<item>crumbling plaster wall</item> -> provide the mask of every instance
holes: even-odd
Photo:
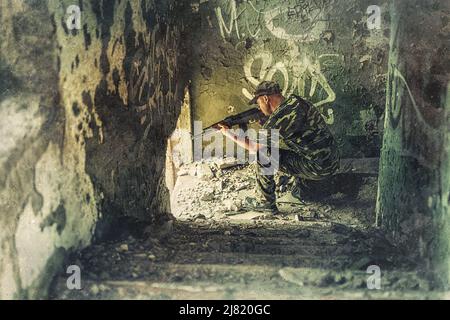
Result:
[[[279,81],[286,93],[296,93],[310,100],[320,108],[339,140],[343,156],[351,157],[378,156],[380,144],[376,134],[382,130],[389,41],[389,18],[387,1],[321,0],[317,1],[291,0],[282,1],[272,0],[208,0],[199,2],[195,8],[197,12],[198,30],[192,37],[195,51],[191,62],[194,72],[192,97],[195,120],[202,120],[205,127],[228,115],[228,111],[236,112],[245,110],[251,94],[259,81],[273,79]],[[380,29],[369,30],[366,22],[373,13],[367,14],[370,5],[378,5],[380,9]]]
[[[417,270],[428,273],[436,286],[450,287],[450,99],[450,2],[442,0],[412,0],[410,1],[392,1],[390,8],[392,26],[384,137],[380,169],[377,215],[378,224],[385,230],[393,242],[403,249],[404,254],[408,256],[418,265]]]
[[[180,75],[185,73],[180,70],[180,39],[183,31],[182,22],[177,16],[184,11],[173,1],[142,0],[76,1],[28,1],[6,0],[0,2],[0,73],[0,127],[2,138],[0,155],[0,298],[33,298],[45,296],[51,278],[60,267],[66,253],[89,245],[95,235],[104,236],[116,219],[125,216],[151,223],[168,212],[169,198],[164,182],[165,149],[167,139],[175,126],[183,96],[184,82]],[[81,30],[69,30],[66,23],[68,17],[67,8],[75,3],[81,10]]]

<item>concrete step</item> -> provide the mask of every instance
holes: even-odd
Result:
[[[444,293],[428,291],[427,284],[413,273],[393,271],[382,274],[380,289],[369,290],[367,283],[370,276],[364,272],[350,270],[338,272],[330,270],[321,270],[313,268],[274,268],[248,265],[244,266],[204,265],[185,265],[167,264],[165,272],[168,278],[161,273],[157,279],[120,280],[108,280],[102,281],[84,280],[82,289],[70,291],[64,287],[64,279],[60,279],[57,291],[58,298],[69,299],[190,299],[214,300],[219,299],[265,299],[272,300],[281,299],[285,300],[312,299],[432,299],[441,298]]]
[[[297,224],[277,222],[264,222],[258,225],[251,224],[214,222],[201,225],[181,222],[177,223],[170,238],[163,242],[132,239],[88,248],[81,258],[82,290],[68,290],[65,277],[60,278],[55,289],[54,298],[59,299],[204,299],[208,300],[223,299],[296,299],[422,299],[432,296],[426,282],[413,273],[409,273],[404,270],[389,270],[388,252],[390,246],[376,235],[339,224],[324,222],[304,222]],[[379,265],[383,268],[381,276],[381,290],[369,290],[367,286],[369,276],[366,271],[368,265]]]
[[[204,252],[195,254],[195,261],[207,264],[223,264],[227,265],[246,264],[257,266],[284,267],[284,266],[303,267],[312,267],[317,268],[326,267],[340,269],[354,265],[356,269],[363,267],[372,261],[376,263],[377,257],[369,257],[365,254],[356,254],[351,256],[336,256],[336,255],[324,257],[313,255],[302,255],[298,254],[286,255],[260,254],[236,253],[219,253]],[[185,263],[193,260],[192,258],[188,259],[184,257],[177,257],[175,256],[169,260],[174,263]]]

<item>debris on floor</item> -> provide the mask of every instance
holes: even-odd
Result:
[[[244,209],[259,199],[256,189],[256,176],[254,164],[240,164],[235,158],[226,158],[199,162],[181,166],[178,175],[178,179],[172,194],[172,208],[174,216],[180,219],[190,220],[213,219],[255,219],[262,215],[254,212],[248,212]],[[284,175],[281,171],[275,176],[278,207],[285,218],[293,221],[316,220],[320,219],[344,221],[353,225],[371,226],[375,220],[374,211],[375,200],[372,195],[376,192],[376,177],[359,178],[355,181],[354,175],[342,175],[342,177],[323,182],[321,186],[313,186],[310,190],[305,188],[305,199],[300,202],[291,196],[296,178]]]
[[[181,167],[172,197],[173,214],[158,227],[152,226],[145,229],[142,239],[130,235],[112,242],[94,245],[75,257],[73,263],[80,266],[84,275],[84,288],[78,291],[67,290],[63,274],[52,292],[55,299],[264,299],[339,299],[432,298],[436,295],[429,290],[428,282],[419,277],[409,261],[402,261],[397,250],[373,225],[376,188],[376,178],[368,177],[341,176],[342,182],[330,181],[328,190],[322,186],[312,186],[310,190],[322,190],[324,194],[297,204],[288,199],[294,180],[281,174],[276,175],[277,195],[282,216],[272,219],[266,213],[245,211],[246,204],[256,199],[254,169],[252,165],[240,164],[231,158],[224,161],[199,162]],[[369,290],[367,269],[378,265],[383,273],[382,290]]]
[[[329,222],[307,221],[296,224],[279,220],[268,220],[240,222],[236,221],[201,220],[196,222],[175,221],[172,236],[164,240],[129,238],[91,246],[68,262],[80,266],[83,276],[81,290],[68,290],[66,286],[66,276],[63,272],[52,293],[52,299],[200,299],[206,300],[223,299],[339,299],[432,298],[436,293],[430,292],[426,282],[410,269],[401,269],[399,261],[395,261],[395,250],[388,242],[382,241],[370,230],[363,231]],[[378,265],[382,270],[382,290],[368,290],[366,269],[372,265]],[[389,262],[385,258],[390,256],[394,259]]]

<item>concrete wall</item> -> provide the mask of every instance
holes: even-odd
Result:
[[[286,94],[296,93],[310,100],[319,107],[339,139],[343,156],[360,157],[377,155],[380,147],[374,132],[382,130],[389,40],[389,18],[387,1],[333,0],[306,1],[302,0],[252,0],[248,1],[226,0],[200,1],[197,14],[198,30],[191,39],[195,51],[191,64],[194,73],[192,98],[195,119],[203,121],[206,126],[222,119],[229,112],[245,111],[251,93],[260,81],[273,79],[279,81]],[[366,22],[372,14],[366,14],[369,5],[377,5],[381,8],[380,29],[369,30]]]
[[[167,139],[175,126],[183,96],[184,83],[180,77],[181,71],[180,43],[182,23],[176,15],[184,12],[171,1],[144,0],[140,1],[75,1],[81,10],[81,30],[68,30],[66,22],[68,16],[66,10],[74,1],[28,1],[6,0],[0,2],[0,106],[0,127],[2,138],[0,150],[0,298],[34,298],[44,296],[50,279],[61,265],[66,253],[89,245],[95,235],[104,236],[117,218],[125,216],[151,223],[168,211],[169,199],[164,183],[165,148]]]
[[[450,5],[448,1],[413,0],[409,1],[393,1],[391,9],[392,26],[386,111],[385,131],[380,170],[377,217],[379,225],[388,232],[391,238],[412,260],[417,262],[422,271],[429,272],[436,285],[449,287],[450,281],[450,106],[450,37]]]

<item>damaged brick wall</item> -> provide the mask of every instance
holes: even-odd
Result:
[[[0,154],[0,298],[32,298],[44,296],[49,283],[68,251],[77,250],[90,244],[95,234],[103,237],[117,217],[128,216],[151,224],[168,211],[169,200],[164,181],[164,170],[166,141],[175,126],[183,96],[184,84],[180,67],[182,58],[180,44],[183,23],[176,17],[184,11],[173,1],[144,0],[140,1],[76,1],[81,13],[81,29],[70,30],[67,23],[69,6],[75,1],[16,1],[8,0],[0,3],[0,15],[2,30],[0,36],[0,105],[0,128],[3,139]]]
[[[378,135],[382,129],[389,40],[389,18],[387,1],[323,0],[316,1],[290,0],[283,1],[271,0],[210,0],[200,2],[192,8],[197,14],[198,32],[192,36],[195,52],[192,60],[194,73],[192,96],[195,120],[202,120],[205,126],[218,121],[232,112],[242,111],[248,108],[247,103],[256,85],[263,80],[278,80],[287,94],[296,93],[310,100],[319,108],[338,137],[344,157],[378,156],[380,147]],[[380,11],[368,10],[371,5],[377,5]]]

